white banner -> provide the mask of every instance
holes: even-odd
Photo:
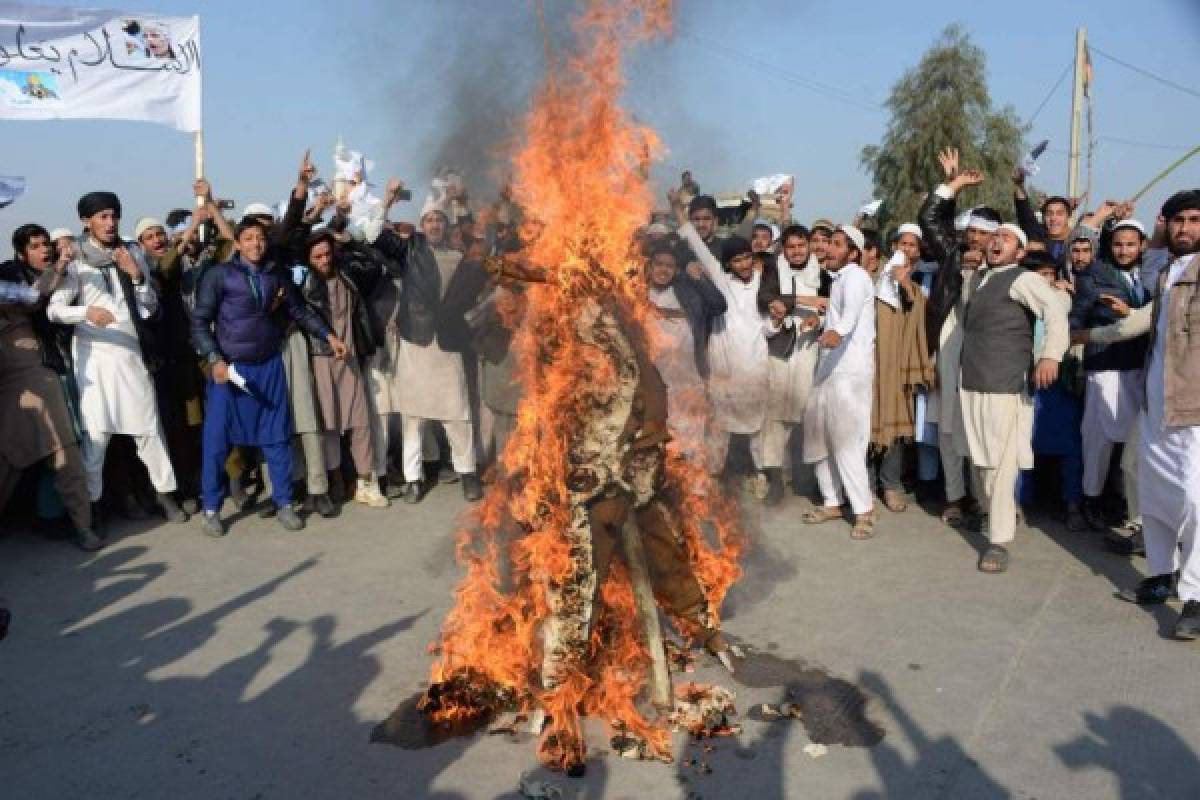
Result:
[[[201,71],[199,17],[165,17],[108,10],[55,8],[0,2],[0,119],[29,120],[98,118],[149,121],[168,125],[192,133],[201,129]]]

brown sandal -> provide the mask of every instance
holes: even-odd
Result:
[[[894,513],[901,513],[907,510],[907,503],[902,494],[898,491],[891,489],[885,489],[883,495],[883,501],[888,510]]]
[[[801,516],[801,520],[806,524],[820,524],[829,521],[843,518],[843,513],[841,507],[818,506],[804,511]]]
[[[979,571],[987,573],[1002,573],[1007,570],[1009,562],[1009,553],[1005,547],[998,545],[990,545],[981,557],[978,567]]]
[[[873,508],[872,511],[857,515],[851,533],[851,538],[855,540],[863,540],[873,538],[875,534],[874,527],[877,517],[877,513]]]

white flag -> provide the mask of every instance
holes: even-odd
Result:
[[[198,17],[164,17],[107,10],[55,8],[0,2],[0,119],[29,120],[99,118],[149,121],[168,125],[192,133],[201,129],[201,56]]]

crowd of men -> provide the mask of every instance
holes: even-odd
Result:
[[[1190,345],[1190,323],[1200,311],[1200,189],[1174,193],[1151,226],[1136,220],[1133,204],[1106,202],[1087,212],[1065,197],[1048,197],[1035,210],[1019,170],[1013,177],[1014,209],[958,208],[958,194],[987,180],[949,148],[939,154],[945,180],[928,191],[916,219],[879,231],[869,217],[802,225],[791,219],[792,183],[778,191],[775,222],[765,219],[756,196],[730,235],[719,236],[721,209],[685,172],[666,219],[649,220],[638,241],[653,318],[649,347],[667,388],[672,454],[703,463],[729,492],[748,486],[767,507],[785,502],[787,490],[814,498],[801,519],[812,526],[848,518],[852,539],[871,539],[885,509],[903,514],[913,493],[948,526],[969,526],[987,537],[978,570],[1003,573],[1026,507],[1056,506],[1068,530],[1105,532],[1101,542],[1121,554],[1146,556],[1148,578],[1118,596],[1144,605],[1182,598],[1179,638],[1200,638],[1200,348]],[[66,515],[74,542],[89,552],[105,545],[105,515],[160,516],[175,524],[197,515],[207,535],[225,536],[224,500],[299,531],[310,514],[332,517],[344,501],[385,509],[393,498],[416,504],[438,483],[458,482],[467,501],[476,501],[515,421],[520,396],[510,344],[522,314],[523,289],[484,267],[488,257],[514,256],[539,230],[507,196],[474,214],[460,185],[430,194],[415,225],[388,221],[389,210],[407,193],[398,181],[370,204],[351,178],[348,199],[322,190],[306,154],[282,212],[256,203],[229,221],[204,179],[191,187],[200,204],[136,222],[129,241],[122,236],[122,204],[112,192],[91,192],[78,200],[79,232],[24,223],[13,234],[13,259],[0,266],[0,509],[22,481],[40,519]]]

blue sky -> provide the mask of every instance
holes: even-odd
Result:
[[[991,96],[1028,119],[1072,58],[1075,27],[1085,25],[1096,49],[1192,88],[1200,71],[1200,4],[1197,0],[942,2],[858,2],[759,0],[734,4],[712,0],[681,0],[679,36],[638,51],[631,64],[628,105],[637,116],[657,129],[671,152],[654,173],[662,187],[689,166],[707,191],[738,189],[759,175],[786,171],[798,176],[797,216],[845,218],[870,197],[870,182],[857,163],[861,146],[878,141],[888,120],[879,105],[905,69],[914,65],[946,24],[959,21],[987,55]],[[327,174],[337,134],[378,161],[377,182],[395,174],[414,187],[418,203],[436,163],[434,150],[456,109],[444,90],[457,76],[478,67],[480,48],[517,66],[537,60],[532,5],[526,0],[343,0],[337,3],[144,0],[124,10],[174,15],[201,14],[208,173],[220,195],[245,203],[282,199],[307,146]],[[11,229],[24,221],[77,227],[73,205],[80,194],[96,188],[113,189],[124,198],[128,230],[136,217],[186,203],[192,168],[191,137],[157,125],[108,121],[6,122],[0,126],[0,173],[27,176],[28,194],[0,214],[5,258]],[[1200,100],[1095,56],[1096,196],[1126,197],[1200,139]],[[1070,76],[1036,119],[1029,140],[1052,140],[1036,183],[1048,191],[1065,191]],[[1173,189],[1200,186],[1199,156],[1145,198],[1137,214],[1150,223],[1163,199]],[[494,93],[494,68],[477,88]]]

